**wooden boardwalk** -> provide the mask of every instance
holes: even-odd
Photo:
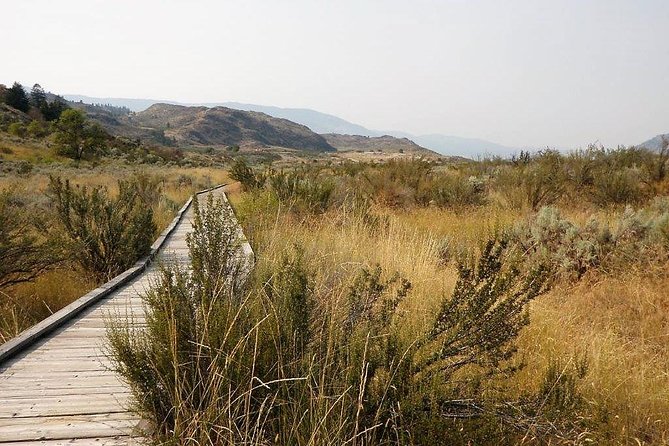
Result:
[[[106,333],[105,318],[111,314],[132,315],[140,324],[143,319],[143,308],[140,296],[157,276],[157,266],[153,262],[145,271],[62,326],[32,344],[0,365],[0,446],[37,444],[50,445],[70,444],[77,445],[114,445],[138,443],[137,437],[142,435],[141,420],[127,410],[132,398],[128,388],[110,368],[110,363],[104,353]],[[157,257],[180,262],[188,262],[188,253],[185,237],[191,230],[192,207],[189,207],[161,247]],[[209,193],[223,195],[220,189]],[[251,251],[247,243],[243,251]]]

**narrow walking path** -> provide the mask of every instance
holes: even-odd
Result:
[[[143,322],[143,308],[140,296],[157,277],[158,268],[155,261],[141,274],[51,333],[33,343],[0,365],[0,446],[37,444],[48,445],[72,444],[77,445],[125,445],[139,442],[132,437],[141,436],[141,420],[127,410],[132,399],[129,389],[110,368],[111,364],[104,353],[106,332],[104,319],[111,314],[131,315],[138,324]],[[186,234],[192,230],[192,207],[188,207],[160,250],[157,257],[184,263],[188,261]],[[207,192],[225,197],[221,188]],[[250,246],[246,242],[243,251],[250,254]],[[202,194],[199,201],[203,204],[206,196]]]

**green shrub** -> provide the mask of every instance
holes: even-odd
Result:
[[[282,171],[270,171],[267,177],[267,182],[272,191],[274,192],[281,202],[291,207],[297,206],[313,212],[324,212],[328,207],[335,186],[332,182],[318,178],[314,173],[310,175],[302,171]]]
[[[542,206],[553,204],[561,198],[566,191],[566,184],[567,178],[564,167],[562,155],[555,151],[544,151],[534,156],[529,164],[523,162],[516,167],[507,167],[500,170],[497,175],[496,182],[496,188],[506,200],[511,207],[519,209],[527,207],[533,210],[537,210]]]
[[[460,262],[458,267],[459,277],[452,296],[444,298],[431,328],[418,345],[421,350],[431,346],[431,353],[424,356],[417,368],[428,374],[439,373],[451,376],[460,369],[469,365],[495,368],[503,361],[509,359],[515,351],[513,343],[519,332],[530,321],[526,305],[536,297],[546,291],[548,275],[543,265],[539,265],[526,272],[522,272],[505,242],[488,241],[477,262]]]
[[[43,123],[37,120],[32,120],[27,128],[27,132],[31,137],[36,138],[41,138],[47,135],[48,131]]]
[[[636,211],[629,206],[610,226],[601,224],[593,217],[581,227],[565,219],[555,207],[543,207],[530,222],[517,226],[514,232],[513,240],[525,254],[528,264],[545,264],[555,275],[578,281],[588,270],[595,269],[625,268],[632,264],[641,264],[649,262],[661,262],[666,258],[669,247],[669,212],[662,209],[662,202],[658,201],[655,209],[642,210]]]
[[[562,418],[568,420],[575,419],[574,414],[578,412],[582,407],[585,402],[579,388],[580,381],[586,376],[588,369],[588,364],[585,356],[565,364],[557,360],[550,361],[549,365],[544,375],[537,397],[537,401],[539,405],[539,409],[546,418],[554,420]]]
[[[12,135],[20,138],[24,138],[26,136],[27,132],[26,128],[24,124],[19,122],[14,122],[10,124],[9,125],[7,129],[8,133]]]
[[[81,160],[85,156],[101,150],[104,147],[109,136],[99,124],[88,121],[85,115],[81,110],[75,109],[66,109],[60,116],[57,122],[54,123],[54,141],[57,153],[77,160]]]
[[[138,403],[137,410],[157,428],[155,433],[158,438],[176,441],[182,444],[238,444],[264,432],[254,432],[255,416],[263,416],[262,402],[255,401],[254,386],[264,382],[255,380],[253,350],[258,330],[251,319],[252,311],[244,285],[247,266],[238,254],[239,241],[231,210],[223,200],[214,202],[212,197],[203,209],[195,198],[193,205],[194,212],[193,231],[187,239],[192,261],[191,269],[168,264],[163,267],[158,284],[143,296],[147,311],[145,328],[135,328],[131,321],[113,320],[109,325],[109,340],[111,353],[116,369],[129,383]]]
[[[421,204],[433,204],[442,207],[459,207],[480,206],[484,204],[486,200],[486,193],[484,183],[474,177],[466,178],[456,175],[438,175],[424,180],[419,187],[417,195],[417,201]]]
[[[100,187],[91,188],[75,186],[71,186],[68,180],[64,181],[56,177],[51,177],[49,190],[52,196],[54,207],[60,223],[73,244],[76,255],[72,256],[84,269],[102,280],[108,280],[129,267],[142,256],[148,254],[156,228],[151,207],[142,202],[137,183],[118,181],[119,195],[112,199],[106,190]]]
[[[262,188],[265,182],[265,178],[263,174],[256,173],[246,162],[243,158],[236,158],[230,169],[229,174],[232,179],[240,182],[245,189],[252,190]]]
[[[592,218],[582,229],[563,218],[558,209],[551,207],[542,207],[530,223],[517,227],[515,234],[515,241],[520,244],[520,249],[526,253],[528,261],[532,264],[542,264],[548,266],[553,273],[572,279],[579,279],[588,270],[599,265],[611,248],[611,235],[608,228],[601,228],[597,221]]]
[[[614,169],[598,173],[593,180],[592,195],[592,201],[596,204],[603,207],[613,205],[637,204],[644,200],[645,197],[639,172],[631,169]]]

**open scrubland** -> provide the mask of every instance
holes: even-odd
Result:
[[[248,279],[235,261],[233,232],[212,215],[203,216],[208,236],[196,233],[189,242],[195,259],[192,273],[167,268],[162,281],[145,299],[151,314],[147,331],[138,332],[120,322],[111,332],[112,351],[120,372],[132,384],[142,415],[155,422],[157,439],[183,443],[266,444],[666,444],[669,419],[666,297],[669,230],[669,204],[666,199],[665,154],[633,149],[606,150],[594,147],[568,156],[549,151],[502,160],[440,166],[419,160],[371,164],[356,163],[280,170],[253,168],[240,160],[230,167],[230,175],[242,184],[231,200],[257,255],[257,265]]]
[[[145,294],[146,324],[138,327],[124,320],[109,320],[109,354],[136,397],[136,410],[152,424],[151,439],[176,444],[601,444],[648,445],[669,443],[668,257],[669,253],[669,185],[666,142],[657,150],[595,147],[567,154],[551,151],[478,161],[402,158],[356,163],[316,152],[262,155],[235,146],[185,150],[110,135],[75,109],[38,102],[23,113],[3,106],[0,140],[0,339],[4,341],[122,271],[147,252],[151,243],[192,192],[233,179],[229,198],[257,257],[252,271],[241,262],[231,208],[224,202],[198,203],[193,233],[188,239],[192,263],[186,270],[166,263],[159,281]]]
[[[0,133],[0,147],[3,151],[0,178],[0,215],[2,222],[0,241],[3,265],[0,269],[0,341],[5,341],[73,301],[109,278],[109,273],[117,273],[143,255],[156,237],[170,222],[178,210],[193,192],[225,182],[227,178],[225,171],[205,165],[182,166],[164,163],[137,163],[123,159],[100,159],[78,163],[56,154],[39,139],[21,139]],[[120,243],[127,242],[121,225],[131,224],[121,218],[125,202],[125,218],[142,208],[150,218],[141,245],[130,251],[121,249]],[[79,202],[79,227],[74,216],[68,220],[67,213],[77,214],[74,208],[63,207],[64,201],[73,201],[55,189],[58,181],[70,183],[72,190],[79,192],[79,198],[89,197]],[[116,220],[103,218],[105,212],[119,214]],[[114,267],[115,260],[125,256],[125,261]],[[95,190],[100,196],[95,204],[92,199]],[[119,201],[120,187],[125,188],[125,192]],[[81,259],[97,256],[97,261]],[[98,211],[97,218],[92,214],[95,207]],[[98,254],[85,255],[98,249]],[[119,245],[112,244],[116,237]]]

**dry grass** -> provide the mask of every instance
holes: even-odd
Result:
[[[46,273],[39,277],[35,282],[18,285],[9,291],[12,294],[0,292],[0,343],[4,342],[63,307],[82,296],[95,287],[95,283],[76,271],[66,268],[61,268]]]
[[[586,403],[578,414],[569,414],[584,420],[582,436],[560,442],[581,443],[589,439],[599,444],[643,445],[666,444],[669,440],[669,296],[669,272],[664,264],[651,269],[630,267],[624,274],[590,273],[577,284],[562,283],[532,304],[530,325],[524,330],[519,341],[518,361],[526,365],[519,373],[502,385],[510,398],[536,393],[551,362],[558,361],[566,367],[585,355],[588,365],[587,375],[578,385]],[[267,212],[262,203],[252,202],[233,194],[231,198],[240,211],[243,223],[252,236],[261,256],[269,257],[270,262],[294,244],[304,247],[306,260],[316,273],[316,285],[321,295],[336,294],[341,285],[336,279],[362,265],[380,264],[385,271],[399,271],[415,285],[403,308],[415,329],[403,334],[410,337],[430,320],[440,297],[452,291],[456,275],[453,266],[440,264],[438,257],[438,245],[446,236],[472,247],[478,246],[488,237],[528,217],[529,213],[490,206],[462,213],[434,208],[413,209],[409,211],[378,209],[377,213],[385,216],[386,223],[377,228],[364,225],[358,217],[330,211],[322,216],[301,216],[281,211]],[[593,213],[577,209],[565,212],[573,221],[585,222]],[[619,212],[608,211],[595,213],[601,221],[612,221]]]
[[[67,158],[55,154],[43,141],[30,138],[22,139],[10,136],[5,133],[0,132],[0,160],[15,161],[27,161],[36,164],[47,164],[55,162],[68,162]]]
[[[559,357],[568,362],[585,353],[589,362],[589,371],[582,384],[582,391],[588,402],[590,415],[598,433],[599,441],[615,444],[666,444],[669,433],[669,347],[667,349],[669,297],[666,292],[669,282],[666,270],[650,272],[632,270],[622,277],[591,277],[573,287],[560,287],[533,304],[533,321],[521,338],[522,350],[531,366],[516,377],[519,390],[537,387],[537,371],[547,368],[551,358]]]

